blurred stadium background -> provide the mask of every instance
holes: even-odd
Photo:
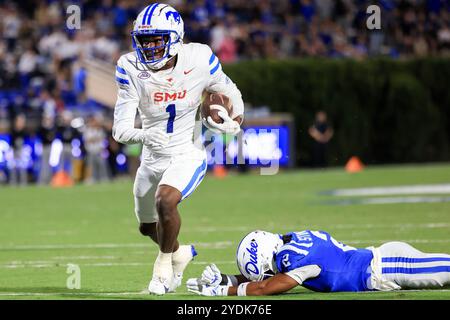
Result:
[[[336,233],[337,238],[358,246],[373,245],[389,239],[412,239],[423,250],[449,251],[450,115],[450,1],[446,0],[336,0],[186,0],[160,1],[170,4],[180,12],[185,23],[185,42],[208,43],[221,61],[225,72],[237,83],[246,104],[244,130],[257,129],[246,145],[246,165],[211,166],[210,176],[185,205],[181,235],[183,241],[202,241],[206,256],[190,271],[191,276],[201,271],[203,261],[232,259],[234,244],[245,232],[257,227],[279,231],[276,227],[317,228]],[[54,292],[64,281],[64,271],[57,275],[52,270],[64,266],[69,249],[78,250],[79,263],[91,261],[91,292],[133,291],[145,287],[151,258],[143,260],[142,248],[147,242],[138,235],[132,209],[132,178],[139,164],[140,146],[121,146],[111,138],[112,116],[116,92],[114,77],[115,64],[120,55],[132,50],[129,33],[134,19],[149,1],[0,1],[0,209],[2,213],[0,259],[0,289],[6,297],[26,291],[31,293]],[[339,206],[351,203],[353,198],[340,202],[322,195],[334,188],[428,184],[437,185],[439,197],[415,197],[383,200],[391,203],[374,207],[361,202],[353,206]],[[282,169],[280,175],[258,179],[251,161],[268,160],[278,160]],[[119,259],[110,275],[122,279],[104,286],[94,280],[107,278],[94,263],[101,256],[106,261]],[[381,30],[369,30],[366,25],[368,5],[381,7]],[[81,30],[67,29],[67,8],[77,4],[81,10]],[[230,194],[242,190],[234,203],[217,210],[213,205],[223,202],[213,194]],[[38,265],[50,265],[43,278],[27,283]],[[75,186],[69,189],[37,188],[6,188],[10,185]],[[95,251],[109,248],[115,252],[116,258]],[[120,261],[133,270],[125,279]],[[106,228],[102,240],[93,235],[101,228]],[[282,210],[276,222],[271,220],[281,204]],[[234,272],[233,264],[225,264],[225,271]],[[345,173],[344,167],[351,171],[363,171],[355,175]],[[448,292],[431,296],[450,298]],[[211,233],[217,246],[210,247]],[[124,247],[107,246],[108,241]],[[220,227],[221,233],[207,228]],[[270,134],[273,129],[279,130],[276,136]],[[40,226],[42,233],[30,225]],[[420,196],[429,191],[414,192]],[[212,199],[205,204],[200,199]]]
[[[238,85],[247,104],[245,126],[259,125],[278,126],[284,131],[280,161],[283,166],[307,166],[342,165],[353,155],[368,163],[380,163],[446,161],[450,159],[449,92],[447,82],[450,75],[448,57],[450,51],[449,2],[440,0],[390,1],[330,1],[326,0],[240,1],[199,0],[195,1],[167,1],[182,13],[186,28],[186,40],[208,43],[219,57],[226,71]],[[110,179],[136,170],[138,147],[125,148],[111,139],[112,111],[115,101],[114,65],[120,55],[131,50],[129,31],[137,14],[148,2],[142,1],[105,1],[1,1],[0,82],[0,183],[49,182],[49,174],[65,169],[78,182],[90,181],[92,161],[87,165],[88,152],[101,153],[106,171],[101,171],[95,178]],[[326,111],[334,134],[327,146],[316,146],[308,131],[318,110]],[[372,3],[381,7],[381,30],[368,30],[366,9]],[[81,29],[69,30],[66,24],[68,6],[74,4],[81,8]],[[99,144],[94,138],[87,149],[83,132],[105,141]],[[252,147],[249,153],[272,149]],[[266,144],[272,140],[263,138],[252,140]],[[325,126],[319,124],[320,130],[325,131]]]

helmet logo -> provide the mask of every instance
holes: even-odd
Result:
[[[181,17],[179,13],[175,11],[169,11],[167,12],[166,13],[166,19],[169,20],[169,17],[172,16],[173,16],[174,21],[178,23],[179,25],[181,21]]]
[[[150,77],[150,74],[148,72],[144,71],[145,72],[142,72],[138,74],[138,78],[142,79],[146,79]]]
[[[245,268],[246,271],[250,274],[260,275],[259,274],[259,270],[257,265],[258,261],[257,255],[258,249],[257,250],[258,246],[257,242],[254,239],[250,244],[250,248],[246,248],[246,251],[250,253],[250,261],[246,263]]]

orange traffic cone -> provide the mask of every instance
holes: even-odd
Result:
[[[51,184],[53,187],[65,187],[72,186],[74,183],[72,179],[68,173],[63,170],[59,171],[52,177]]]
[[[345,170],[350,173],[352,173],[359,172],[363,170],[364,166],[360,159],[358,157],[354,156],[348,160],[348,161],[345,167]]]
[[[222,165],[214,165],[213,170],[213,175],[216,177],[220,178],[224,178],[227,174],[227,169]]]

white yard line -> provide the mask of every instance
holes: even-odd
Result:
[[[332,190],[326,193],[335,196],[367,196],[386,195],[427,194],[450,194],[450,184],[432,184],[430,185],[415,185],[397,186],[383,187],[340,189]]]
[[[114,296],[133,296],[140,295],[144,296],[149,294],[145,290],[138,292],[100,292],[96,293],[88,292],[90,293],[74,292],[55,292],[51,293],[47,292],[43,293],[31,292],[0,292],[0,296],[10,297],[21,296],[43,296],[41,297],[50,296],[103,296],[107,297]],[[371,294],[394,293],[422,292],[450,292],[450,289],[431,289],[429,290],[415,290],[393,291],[376,291],[358,292],[358,294]]]
[[[421,197],[417,196],[411,196],[407,197],[391,197],[369,198],[364,198],[356,201],[357,203],[364,204],[389,204],[410,203],[433,203],[450,202],[450,197],[435,197],[425,196]]]
[[[96,260],[101,259],[110,260],[119,259],[122,257],[116,256],[55,256],[50,258],[53,260],[74,260],[72,259],[79,260]]]
[[[121,296],[144,295],[149,295],[149,293],[140,291],[142,292],[119,292],[115,293],[113,292],[109,292],[101,293],[103,292],[95,293],[70,292],[57,292],[51,293],[45,292],[47,293],[25,292],[13,292],[15,293],[0,292],[0,296],[61,296],[59,295],[66,296]]]
[[[126,244],[112,243],[98,244],[48,244],[28,245],[6,245],[0,246],[0,251],[27,250],[52,250],[81,249],[105,249],[128,248],[149,248],[148,252],[152,252],[151,243],[130,243]],[[446,223],[432,223],[428,224],[411,224],[385,225],[369,224],[365,225],[367,229],[382,228],[396,228],[400,229],[411,228],[446,228],[450,227],[450,224]],[[208,249],[222,249],[231,247],[235,245],[232,241],[222,241],[220,242],[206,242],[194,243],[195,248]],[[413,243],[446,243],[450,242],[450,239],[409,239],[405,240],[395,240]],[[392,239],[384,240],[343,240],[340,242],[349,242],[353,243],[364,242],[385,242],[392,241]],[[78,259],[114,259],[114,256],[78,256]],[[332,228],[341,229],[350,229],[359,227],[359,225],[336,225]],[[281,227],[280,230],[290,230],[293,228]],[[77,256],[71,257],[66,258],[77,259]],[[55,257],[52,259],[65,258],[65,257]]]
[[[122,244],[114,243],[92,244],[62,244],[40,245],[14,245],[0,246],[0,250],[36,250],[69,249],[94,249],[98,248],[102,249],[119,248],[150,248],[152,243],[148,243],[134,243]],[[195,248],[212,249],[218,249],[230,247],[233,243],[230,241],[223,241],[219,242],[202,242],[194,243]]]
[[[396,242],[397,241],[409,243],[449,243],[450,239],[417,239],[399,240],[395,239]],[[385,243],[389,242],[394,241],[393,239],[383,240],[378,240],[343,240],[339,242],[346,243],[350,243],[354,244],[363,243]]]
[[[0,264],[0,269],[7,269],[30,268],[50,268],[61,267],[66,268],[68,263],[61,263],[49,262],[45,263],[33,261],[23,261],[22,263],[12,262]],[[83,267],[104,267],[127,266],[150,266],[154,263],[150,261],[148,262],[115,262],[93,263],[77,263],[78,266]],[[191,264],[196,265],[207,265],[211,263],[211,261],[192,261]],[[237,261],[231,260],[229,261],[216,261],[215,264],[235,264]]]
[[[437,228],[450,228],[450,223],[446,222],[435,222],[433,223],[428,223],[416,224],[412,223],[380,224],[335,224],[327,226],[327,228],[331,229],[351,229],[355,228],[360,229],[388,228],[421,228],[419,229],[428,228],[432,229]],[[204,232],[208,233],[227,232],[234,232],[239,231],[248,232],[253,230],[256,228],[248,227],[208,227],[206,228],[200,227],[196,228],[187,228],[182,231],[187,232],[199,233]],[[259,227],[259,229],[266,230],[272,230],[275,228],[278,230],[287,230],[291,231],[293,230],[292,226],[277,226],[274,222],[270,222],[269,224],[264,227]],[[319,229],[323,229],[325,226],[312,225],[308,225],[308,229],[313,230]]]

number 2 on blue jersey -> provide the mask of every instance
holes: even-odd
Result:
[[[169,114],[169,117],[167,125],[167,133],[173,133],[173,125],[176,114],[175,104],[171,104],[166,107],[166,112],[170,113]]]

